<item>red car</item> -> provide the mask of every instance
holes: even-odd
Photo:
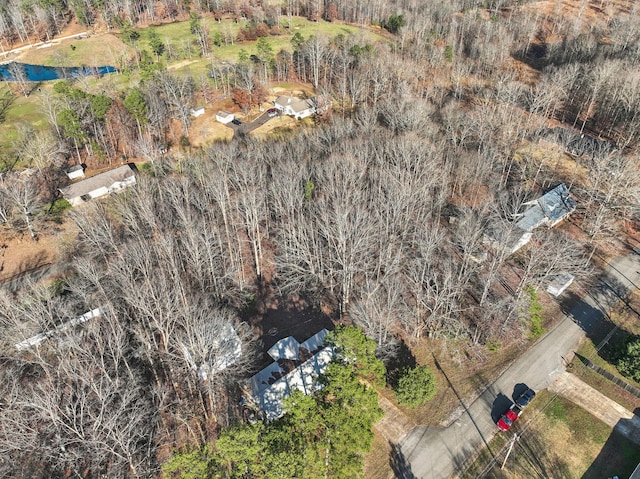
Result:
[[[518,418],[522,413],[522,411],[516,404],[512,404],[505,414],[501,416],[501,418],[497,421],[497,425],[501,430],[506,431],[510,429],[512,425]]]

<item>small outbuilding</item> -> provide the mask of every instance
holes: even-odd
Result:
[[[77,182],[59,190],[67,201],[73,206],[77,206],[93,199],[108,195],[115,192],[118,192],[136,183],[135,170],[135,164],[130,163],[114,169]]]
[[[82,178],[85,176],[84,173],[84,169],[83,165],[79,164],[76,164],[67,170],[66,173],[69,179],[74,180],[72,179]]]
[[[559,296],[572,284],[574,280],[574,276],[568,273],[559,275],[547,286],[546,291],[555,297]]]
[[[190,110],[191,117],[192,116],[197,118],[205,113],[205,111],[204,107],[197,107]]]
[[[235,119],[235,116],[231,113],[224,111],[219,111],[216,115],[216,120],[219,122],[223,124],[227,124],[231,122]]]

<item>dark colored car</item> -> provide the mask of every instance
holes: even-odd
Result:
[[[515,401],[515,402],[520,408],[524,408],[525,407],[532,401],[536,394],[532,389],[529,388],[519,396]]]
[[[267,110],[267,113],[269,117],[273,117],[277,115],[277,110],[276,108],[272,108]]]
[[[496,423],[500,430],[506,431],[510,429],[512,425],[518,418],[522,414],[522,410],[515,404],[512,404],[505,414],[501,416]]]
[[[232,124],[237,125],[241,125],[242,123],[241,121],[237,119],[233,119],[232,122]]]

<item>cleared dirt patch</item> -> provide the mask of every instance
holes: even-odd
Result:
[[[7,229],[0,230],[0,285],[17,281],[28,275],[33,275],[36,280],[52,272],[56,263],[64,253],[66,248],[77,234],[77,230],[74,223],[67,220],[64,224],[50,228],[45,232],[40,230],[38,241],[33,241],[28,234],[17,234]]]

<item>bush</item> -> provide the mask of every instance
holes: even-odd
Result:
[[[436,389],[435,377],[430,369],[425,366],[417,366],[414,368],[408,368],[404,369],[398,381],[398,385],[396,389],[396,396],[399,404],[411,407],[417,407],[424,404],[435,395]]]
[[[628,342],[616,364],[617,369],[625,376],[630,378],[637,382],[640,382],[640,338],[636,338]]]
[[[50,217],[55,221],[59,221],[62,219],[64,212],[72,208],[72,206],[65,198],[59,198],[54,201],[49,209],[48,213]]]
[[[532,286],[528,286],[525,291],[529,296],[530,301],[529,304],[529,337],[533,339],[537,338],[544,334],[545,330],[542,326],[543,319],[542,314],[542,307],[539,302],[536,290]]]

